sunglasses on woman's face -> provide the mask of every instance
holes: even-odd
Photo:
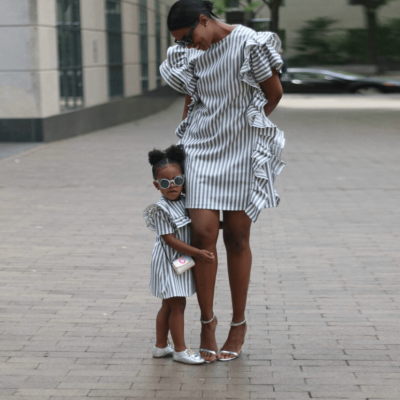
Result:
[[[165,178],[161,179],[160,181],[156,180],[154,181],[157,182],[162,189],[167,189],[169,188],[171,183],[174,183],[175,186],[182,186],[184,182],[184,175],[182,176],[176,176],[173,180],[169,180]]]
[[[192,26],[190,30],[187,35],[183,36],[181,40],[179,40],[175,39],[175,43],[180,46],[185,47],[189,45],[193,44],[192,35],[198,23],[198,19]]]

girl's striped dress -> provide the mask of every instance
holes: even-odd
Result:
[[[174,271],[168,259],[172,262],[181,255],[166,244],[161,237],[162,235],[174,233],[177,238],[189,244],[191,239],[190,225],[191,221],[185,207],[185,196],[181,195],[180,199],[176,201],[171,201],[162,196],[157,203],[149,206],[143,213],[148,228],[156,232],[156,240],[153,248],[151,266],[151,274],[149,286],[153,295],[157,297],[165,299],[173,297],[188,297],[194,294],[196,291],[193,274],[191,269],[181,275],[177,275]]]
[[[186,150],[185,173],[187,179],[186,188],[186,208],[226,210],[244,210],[254,222],[263,208],[277,206],[280,198],[274,188],[275,177],[280,173],[285,164],[281,159],[281,153],[285,143],[284,134],[265,115],[264,110],[267,100],[259,84],[272,76],[272,69],[281,69],[282,61],[278,53],[281,43],[277,35],[270,32],[256,32],[249,28],[239,25],[226,37],[205,51],[175,46],[168,49],[167,58],[160,68],[162,76],[171,87],[180,92],[192,96],[187,117],[178,127],[176,133]]]

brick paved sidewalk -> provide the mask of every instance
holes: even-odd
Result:
[[[400,399],[400,252],[399,183],[400,113],[395,110],[338,110],[281,107],[272,118],[286,133],[287,141],[284,158],[288,165],[278,179],[278,190],[283,200],[277,209],[265,210],[252,229],[253,269],[247,311],[248,331],[242,357],[234,362],[195,367],[149,358],[154,339],[154,320],[160,301],[151,296],[148,289],[149,263],[154,234],[145,228],[140,212],[159,197],[153,187],[145,153],[154,146],[164,147],[177,141],[173,133],[182,112],[182,98],[167,110],[150,118],[76,138],[35,147],[23,153],[0,160],[0,399],[107,399],[114,400],[146,398],[271,399]],[[215,310],[219,318],[217,337],[220,347],[226,337],[230,315],[230,302],[223,246],[219,243],[221,266],[218,277]],[[195,350],[199,343],[199,311],[194,297],[189,299],[186,315],[187,341]]]

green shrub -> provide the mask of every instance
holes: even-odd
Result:
[[[327,17],[320,17],[305,22],[305,26],[298,31],[298,37],[293,48],[297,50],[299,54],[289,59],[290,66],[322,65],[337,64],[366,64],[368,61],[368,47],[367,33],[366,29],[338,29],[333,27],[338,21]],[[394,61],[400,61],[400,18],[392,18],[380,26],[378,30],[378,42],[379,56],[385,60]]]

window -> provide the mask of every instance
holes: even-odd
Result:
[[[160,72],[159,67],[161,64],[161,23],[160,2],[157,0],[155,2],[156,11],[155,18],[155,28],[156,38],[155,36],[156,44],[156,79],[157,87],[161,87],[161,76]]]
[[[255,31],[260,32],[269,31],[270,29],[270,25],[271,21],[270,18],[255,18],[251,20],[251,26]]]
[[[59,73],[60,95],[60,107],[62,111],[78,108],[83,106],[83,85],[81,35],[80,16],[80,0],[57,0],[57,25],[58,41]]]
[[[171,45],[171,35],[169,29],[168,31],[168,26],[166,23],[166,29],[167,27],[166,32],[167,30],[166,35],[166,44],[167,50]],[[168,14],[170,9],[168,6],[167,11],[167,16]]]
[[[240,4],[239,6],[239,0],[226,0],[225,5],[227,9],[235,8],[239,8]]]
[[[107,46],[108,44],[108,68],[109,90],[109,96],[112,97],[123,96],[124,92],[123,67],[122,31],[121,12],[121,7],[120,0],[106,0],[105,6],[106,12]]]
[[[141,72],[142,90],[143,92],[147,91],[149,86],[148,65],[148,45],[147,22],[147,0],[140,0],[139,17],[139,24],[140,42],[141,64]]]

